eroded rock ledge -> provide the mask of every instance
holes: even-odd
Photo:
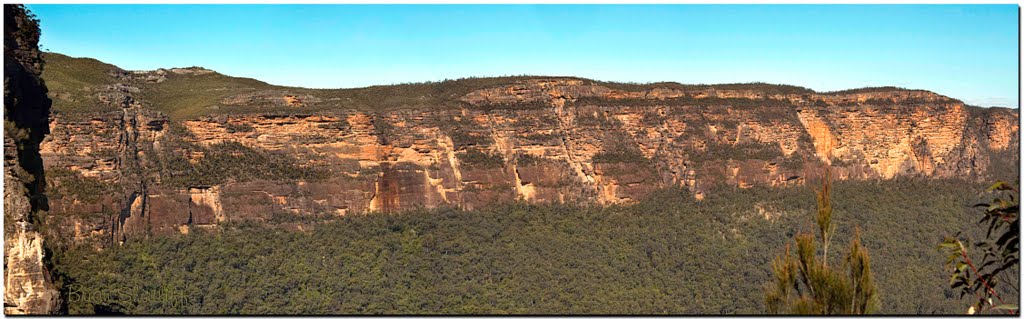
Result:
[[[287,221],[288,216],[359,213],[451,205],[469,209],[499,202],[578,202],[604,205],[634,202],[657,188],[678,186],[690,190],[697,199],[722,188],[781,187],[801,184],[816,176],[827,163],[839,179],[887,179],[903,176],[985,179],[1015,159],[1018,146],[1018,112],[1007,109],[980,109],[930,92],[900,90],[826,94],[780,94],[746,90],[653,88],[639,91],[618,90],[578,79],[530,80],[473,91],[461,97],[466,107],[370,112],[347,110],[286,115],[257,113],[211,116],[177,122],[143,107],[126,122],[124,112],[96,113],[86,117],[56,114],[50,124],[51,134],[41,148],[47,167],[65,173],[52,181],[60,195],[51,198],[51,207],[62,229],[74,229],[76,239],[115,242],[149,234],[187,232],[189,227],[213,227],[222,221]],[[122,190],[88,198],[76,192],[73,185]],[[268,98],[256,93],[226,100],[243,105],[254,99],[263,104]],[[134,197],[122,189],[140,182],[145,182],[145,191]],[[125,157],[125,136],[134,136],[134,157]],[[127,167],[138,167],[140,178],[126,178]]]
[[[800,105],[854,105],[868,102],[885,103],[950,103],[959,101],[931,92],[920,90],[909,90],[889,87],[866,90],[852,90],[845,92],[819,93],[800,88],[772,85],[766,85],[780,88],[773,90],[760,90],[745,88],[732,88],[716,86],[682,85],[672,83],[661,86],[652,83],[649,88],[638,90],[614,89],[595,82],[576,79],[533,79],[516,81],[516,83],[477,90],[463,96],[460,100],[473,105],[495,105],[537,102],[545,102],[554,105],[563,105],[565,101],[576,101],[581,98],[598,98],[612,100],[626,100],[635,99],[658,100],[685,98],[704,99],[708,98],[769,100],[785,101]],[[739,87],[744,85],[732,85]]]

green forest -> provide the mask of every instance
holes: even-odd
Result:
[[[771,261],[798,231],[811,229],[816,202],[812,187],[756,188],[712,191],[706,199],[697,202],[690,193],[678,189],[662,191],[634,205],[594,206],[509,204],[469,212],[451,208],[337,217],[317,216],[292,220],[303,224],[302,230],[289,230],[281,225],[247,222],[224,224],[212,229],[193,228],[187,235],[153,237],[98,251],[92,247],[69,247],[53,251],[52,263],[70,314],[115,313],[142,314],[721,314],[765,314],[765,289],[772,281]],[[837,231],[835,247],[845,247],[859,225],[863,246],[868,250],[879,295],[878,314],[962,314],[970,303],[949,287],[949,272],[943,268],[946,256],[935,248],[945,238],[966,230],[962,236],[982,236],[981,213],[971,205],[986,200],[985,184],[969,185],[957,180],[906,179],[866,182],[834,182],[832,194]]]

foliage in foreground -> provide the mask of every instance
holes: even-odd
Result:
[[[991,203],[981,203],[974,206],[984,208],[984,216],[978,223],[987,225],[985,237],[974,246],[981,251],[982,259],[978,262],[971,258],[968,249],[970,245],[955,237],[949,237],[938,247],[949,255],[945,266],[952,270],[949,286],[960,291],[960,298],[967,296],[973,297],[975,302],[968,310],[969,314],[989,312],[996,313],[1015,314],[1020,306],[1011,303],[1018,298],[1003,298],[1008,294],[1019,295],[1019,287],[1014,285],[1019,282],[1019,278],[1013,278],[1013,274],[1019,274],[1020,240],[1018,190],[1004,182],[998,182],[988,189],[999,194]]]
[[[583,207],[556,205],[509,205],[473,211],[442,209],[394,214],[355,215],[307,225],[305,232],[258,224],[228,224],[210,231],[195,228],[187,235],[146,239],[98,252],[87,246],[54,251],[54,265],[71,314],[118,312],[137,314],[276,314],[429,313],[724,314],[766,313],[763,288],[772,281],[771,260],[814,210],[814,193],[808,188],[753,189],[713,192],[700,203],[683,191],[667,191],[633,206]],[[848,245],[854,231],[849,225],[861,225],[863,246],[872,253],[871,269],[880,288],[878,313],[962,313],[970,303],[959,299],[948,286],[949,275],[940,267],[945,257],[933,244],[975,219],[964,211],[984,186],[964,186],[962,181],[902,180],[883,182],[837,182],[833,189],[836,232],[834,245]]]
[[[867,314],[876,310],[878,294],[870,269],[870,259],[860,240],[860,229],[855,230],[853,240],[850,245],[849,253],[841,267],[832,269],[829,265],[829,245],[834,238],[836,226],[832,221],[831,184],[827,172],[821,190],[817,192],[817,211],[816,220],[823,251],[819,257],[814,233],[801,231],[795,238],[797,250],[795,255],[790,253],[790,245],[787,243],[785,254],[776,258],[772,265],[776,283],[766,290],[766,306],[769,313],[773,314],[788,313],[809,315],[854,314]]]

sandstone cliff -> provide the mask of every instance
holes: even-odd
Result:
[[[39,154],[39,145],[48,130],[48,115],[51,102],[46,96],[47,90],[39,76],[42,69],[42,61],[38,46],[39,30],[38,23],[23,6],[4,4],[4,11],[4,131],[4,276],[4,314],[48,314],[57,311],[60,305],[58,292],[54,289],[47,266],[43,237],[38,229],[47,205],[43,190],[44,182],[43,164]]]
[[[226,77],[202,68],[129,72],[91,60],[109,82],[53,92],[56,112],[41,151],[48,170],[54,171],[50,204],[55,228],[69,230],[68,239],[114,243],[149,234],[187,232],[190,227],[216,227],[217,223],[239,221],[286,222],[300,216],[390,211],[447,205],[471,209],[498,202],[628,204],[661,187],[684,187],[698,198],[727,188],[780,187],[805,183],[828,164],[837,178],[865,180],[915,176],[978,180],[1015,176],[1019,135],[1017,110],[970,107],[957,100],[926,91],[882,88],[820,93],[797,87],[757,84],[705,86],[665,83],[638,85],[598,82],[584,79],[532,77],[458,80],[438,83],[345,90],[315,90],[269,86],[259,81]],[[71,76],[67,68],[51,77],[56,81]],[[55,56],[60,65],[76,65],[68,57]]]

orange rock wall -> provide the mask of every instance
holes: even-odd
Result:
[[[1004,109],[978,109],[935,96],[910,93],[788,97],[740,92],[710,92],[746,99],[791,99],[792,104],[696,105],[677,104],[666,100],[682,96],[708,96],[668,89],[626,92],[569,81],[538,81],[472,92],[462,99],[470,105],[513,103],[487,110],[470,107],[421,111],[356,112],[344,111],[307,115],[278,115],[256,114],[213,117],[170,123],[159,114],[143,113],[136,122],[141,166],[149,183],[144,200],[111,196],[92,203],[73,198],[51,198],[51,211],[64,216],[61,222],[74,226],[80,238],[124,240],[138,234],[183,232],[182,227],[212,227],[221,221],[272,220],[282,214],[303,216],[401,210],[448,205],[470,209],[501,202],[522,201],[533,203],[578,202],[602,204],[631,203],[661,187],[686,187],[698,198],[723,187],[783,186],[801,184],[817,175],[824,163],[830,163],[837,179],[887,179],[899,176],[949,177],[980,180],[992,177],[989,165],[993,156],[1014,156],[1019,145],[1017,111]],[[173,138],[207,147],[230,141],[290,158],[299,165],[328,170],[326,179],[313,181],[261,180],[174,188],[162,184],[159,165],[154,160],[159,154],[179,152],[164,146]],[[121,114],[99,114],[87,119],[73,119],[56,115],[51,124],[52,133],[41,147],[46,166],[65,168],[116,186],[121,180],[118,141],[125,133]],[[661,101],[641,106],[614,103],[623,96]],[[515,103],[534,100],[549,103],[547,108],[517,108]],[[466,162],[469,152],[488,154],[494,162]],[[612,102],[594,106],[578,98],[594,95]],[[127,208],[146,212],[131,214],[128,222],[113,217]],[[896,101],[888,106],[863,104],[868,98]],[[120,223],[132,224],[120,232],[111,227]],[[204,154],[182,154],[194,162]],[[913,98],[913,104],[898,103]]]

